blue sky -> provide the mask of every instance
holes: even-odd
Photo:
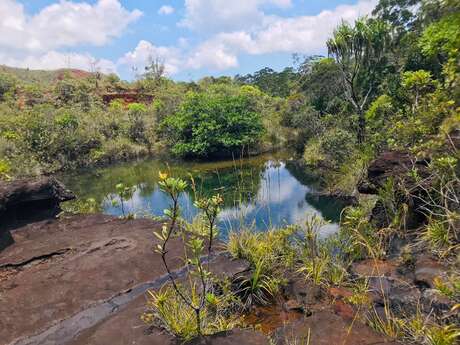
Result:
[[[51,69],[68,67],[119,73],[124,79],[132,79],[136,71],[142,71],[149,58],[158,58],[165,63],[168,75],[177,80],[192,80],[207,75],[229,75],[249,73],[266,66],[276,69],[281,69],[291,64],[291,54],[326,54],[325,42],[335,26],[342,20],[351,21],[362,15],[368,14],[376,4],[375,0],[145,0],[0,0],[0,64],[37,69]]]

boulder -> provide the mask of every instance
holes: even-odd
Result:
[[[415,263],[415,284],[416,284],[424,288],[431,288],[435,287],[434,282],[436,278],[444,277],[447,271],[447,267],[442,264],[438,261],[426,255],[425,255],[418,258]]]
[[[220,280],[228,279],[232,282],[243,274],[250,271],[250,264],[247,260],[241,259],[233,259],[229,253],[223,253],[215,258],[210,264],[210,271],[214,276]]]
[[[396,151],[388,151],[379,155],[375,160],[371,162],[367,170],[367,178],[359,183],[358,188],[358,192],[365,194],[378,194],[379,190],[383,187],[390,177],[398,180],[402,179],[406,181],[408,178],[407,173],[413,169],[417,169],[419,174],[426,177],[428,173],[428,162],[425,160],[417,160],[417,158],[408,152]]]
[[[292,300],[305,307],[309,307],[316,304],[321,303],[325,296],[325,294],[319,286],[315,286],[313,283],[308,281],[301,277],[292,276],[288,279],[288,283],[283,289],[283,294]]]
[[[59,203],[74,199],[75,195],[65,188],[63,184],[53,177],[42,177],[37,179],[25,179],[8,182],[0,183],[0,216],[1,224],[5,225],[6,223],[10,224],[18,222],[25,221],[30,218],[35,220],[50,217],[59,212]]]
[[[419,160],[409,152],[397,151],[387,151],[378,156],[369,166],[367,172],[367,177],[358,183],[358,192],[365,194],[372,194],[377,195],[391,178],[395,185],[395,194],[396,202],[400,204],[406,204],[408,208],[405,221],[406,227],[411,228],[415,228],[422,224],[426,219],[426,215],[420,209],[424,204],[425,190],[429,187],[431,182],[428,167],[428,160]],[[371,220],[374,225],[378,228],[382,228],[388,226],[391,222],[392,215],[388,214],[383,202],[379,200],[372,211]],[[423,182],[423,186],[409,174],[413,169],[417,171],[418,176],[422,178]],[[404,184],[404,192],[397,187]]]
[[[453,301],[446,296],[442,294],[436,289],[426,289],[422,295],[421,301],[423,309],[426,313],[433,313],[436,315],[444,315],[450,312],[455,304]]]

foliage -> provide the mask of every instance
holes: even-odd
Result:
[[[171,207],[163,211],[168,221],[163,224],[161,231],[153,232],[160,241],[155,248],[155,252],[161,255],[161,259],[168,275],[170,285],[161,292],[150,292],[149,310],[143,315],[143,319],[149,323],[157,322],[173,334],[186,340],[212,332],[222,330],[223,325],[231,326],[232,322],[224,318],[219,321],[216,326],[214,313],[214,326],[210,326],[209,310],[217,310],[216,298],[212,297],[211,285],[211,275],[209,267],[205,268],[202,258],[205,246],[204,239],[191,233],[185,235],[180,216],[179,197],[186,189],[187,183],[183,180],[177,178],[169,177],[167,173],[159,172],[159,185],[162,191],[168,195],[171,200]],[[177,282],[177,278],[172,274],[167,260],[168,246],[173,234],[178,231],[184,243],[188,277],[191,286],[184,288]],[[207,258],[211,259],[215,232],[216,221],[223,199],[217,195],[209,199],[201,199],[196,201],[196,206],[203,211],[207,222],[206,228],[208,232],[206,237],[207,243]],[[182,314],[181,320],[177,320],[178,313]]]
[[[341,81],[342,76],[340,66],[331,58],[318,58],[320,59],[307,60],[300,73],[299,89],[305,94],[313,108],[322,115],[331,114],[338,114],[342,112],[344,107],[344,90]]]
[[[172,146],[172,152],[180,156],[209,157],[224,157],[248,148],[252,145],[256,145],[263,131],[260,114],[256,112],[249,96],[240,90],[235,94],[229,94],[232,90],[218,90],[199,93],[193,92],[188,93],[178,112],[166,118],[164,125],[169,136],[168,140]]]
[[[380,258],[385,254],[385,243],[383,239],[379,237],[377,232],[370,223],[369,218],[369,208],[361,204],[357,207],[352,207],[348,208],[344,211],[341,223],[341,234],[349,244],[346,248],[348,255],[355,260],[362,258],[370,257],[375,259]]]
[[[293,85],[296,81],[298,76],[295,72],[292,67],[286,67],[282,72],[277,72],[272,69],[267,67],[260,70],[253,74],[249,74],[242,76],[238,75],[234,77],[238,83],[254,85],[264,92],[272,96],[282,97],[286,97],[293,88]]]
[[[344,22],[336,28],[332,37],[327,42],[329,54],[333,56],[341,69],[343,86],[345,90],[345,94],[348,100],[352,105],[358,116],[358,125],[357,136],[358,142],[362,143],[364,139],[365,122],[364,111],[368,104],[370,95],[375,87],[376,77],[376,73],[384,62],[384,55],[383,53],[388,41],[388,28],[385,22],[376,20],[357,19],[353,27]]]
[[[274,229],[264,233],[260,233],[245,229],[235,232],[230,233],[227,248],[230,253],[236,258],[240,258],[248,260],[254,268],[257,265],[261,266],[262,274],[272,275],[278,268],[285,267],[292,261],[293,252],[290,243],[297,229],[293,226],[282,229]]]
[[[78,200],[63,203],[62,206],[63,211],[68,213],[75,214],[92,214],[97,213],[101,211],[101,205],[97,203],[97,201],[93,198],[89,198],[87,199],[76,199]]]
[[[166,286],[157,292],[149,291],[147,296],[148,300],[147,305],[148,311],[144,313],[141,317],[144,322],[148,324],[154,324],[164,328],[170,333],[179,337],[184,341],[188,341],[200,335],[197,331],[196,324],[196,314],[184,301],[171,286]],[[202,320],[201,330],[202,334],[212,334],[229,330],[236,327],[240,321],[234,316],[227,317],[226,310],[229,307],[227,299],[217,297],[210,292],[206,297],[208,305],[203,311],[201,316]],[[199,303],[199,294],[194,284],[190,293],[193,303]],[[178,286],[179,289],[183,290],[182,286]]]
[[[9,173],[10,173],[11,168],[9,163],[5,160],[0,160],[0,179],[4,179],[6,180],[10,179]]]
[[[437,277],[434,280],[434,285],[435,289],[439,291],[442,294],[446,296],[451,299],[460,300],[460,276],[457,274],[453,274],[449,276],[447,280]]]
[[[242,295],[242,300],[246,309],[254,305],[267,305],[271,302],[273,297],[278,293],[280,282],[278,278],[264,274],[263,271],[265,266],[262,260],[259,260],[256,264],[250,277],[242,280],[239,284],[238,294]]]
[[[353,154],[355,146],[355,140],[351,133],[342,129],[334,127],[322,133],[324,134],[318,139],[313,139],[307,143],[305,147],[304,158],[309,165],[337,168],[349,157]]]

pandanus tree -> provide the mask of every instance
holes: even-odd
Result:
[[[377,75],[382,72],[382,68],[385,58],[384,54],[389,38],[389,31],[387,25],[381,21],[365,18],[361,18],[356,21],[353,26],[343,21],[335,30],[332,37],[327,42],[329,56],[335,59],[340,68],[343,86],[347,100],[350,102],[358,117],[358,121],[357,138],[359,143],[363,143],[365,136],[365,110],[369,103],[372,92],[375,91]]]

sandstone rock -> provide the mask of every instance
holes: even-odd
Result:
[[[290,277],[288,285],[284,289],[284,293],[288,298],[292,299],[305,306],[308,306],[319,303],[324,297],[324,294],[320,287],[316,286],[312,283],[307,281],[300,277]]]
[[[152,231],[161,225],[150,220],[142,219],[128,221],[102,215],[78,216],[34,223],[12,232],[15,243],[4,250],[0,256],[0,278],[4,272],[6,277],[0,280],[0,338],[3,344],[27,344],[33,335],[61,339],[74,336],[80,329],[89,327],[122,307],[137,295],[142,295],[147,288],[160,286],[166,282],[165,272],[159,256],[152,249],[158,241]],[[183,246],[178,238],[171,241],[168,257],[172,270],[179,270],[182,265]],[[37,338],[32,344],[45,344]],[[50,334],[46,334],[53,326],[57,328]]]
[[[236,345],[234,344],[243,345],[269,345],[269,339],[261,333],[255,331],[238,329],[234,329],[228,332],[224,332],[192,341],[190,345]]]
[[[415,283],[424,287],[433,288],[435,278],[439,278],[446,274],[447,268],[438,261],[433,259],[428,256],[422,256],[417,259],[415,263]]]
[[[239,276],[244,273],[250,271],[250,264],[247,260],[239,259],[233,259],[229,253],[221,254],[210,263],[210,270],[218,279],[223,280],[227,278],[231,280],[235,280]]]
[[[0,224],[4,224],[13,225],[18,222],[20,223],[30,218],[33,220],[39,219],[42,214],[41,220],[59,213],[59,203],[74,199],[75,195],[66,189],[63,184],[53,177],[42,177],[38,179],[32,179],[18,180],[11,182],[6,182],[0,183]]]
[[[320,311],[307,318],[285,326],[273,335],[275,343],[281,345],[288,344],[301,343],[309,338],[312,344],[319,345],[329,345],[333,344],[350,345],[379,345],[383,344],[392,345],[398,344],[390,340],[372,330],[371,328],[357,321],[345,319],[338,315],[327,311]]]
[[[250,327],[252,327],[261,331],[265,334],[271,334],[281,327],[287,324],[303,318],[305,315],[302,311],[294,310],[286,311],[283,306],[278,303],[266,306],[256,306],[251,312],[244,316],[244,324]]]
[[[178,340],[158,329],[149,329],[140,319],[146,304],[145,292],[149,289],[159,289],[169,281],[159,255],[151,249],[159,242],[152,232],[162,224],[147,219],[125,220],[103,215],[80,215],[32,223],[12,232],[14,244],[4,250],[0,258],[0,338],[5,345],[76,344],[178,344]],[[248,262],[241,260],[233,260],[225,253],[215,252],[209,268],[221,278],[231,278],[250,268]],[[200,340],[197,344],[230,344],[234,342],[251,345],[266,344],[266,338],[257,332],[236,331]],[[183,244],[180,238],[174,237],[168,247],[167,260],[174,275],[179,279],[183,278],[186,271],[183,265]]]
[[[344,318],[345,319],[353,319],[355,315],[355,311],[351,305],[346,303],[342,300],[336,300],[333,305],[334,313]]]
[[[340,299],[349,298],[353,296],[353,292],[350,290],[345,288],[339,287],[331,287],[329,290],[329,294],[335,299]]]
[[[421,292],[415,287],[411,285],[404,282],[397,281],[392,285],[391,285],[387,294],[385,295],[381,295],[381,298],[387,298],[392,309],[396,314],[405,315],[416,313],[421,296]]]
[[[395,185],[404,184],[405,191],[409,191],[410,197],[405,193],[399,193],[398,189],[395,190],[396,194],[397,203],[405,203],[408,207],[408,211],[406,215],[405,223],[408,228],[416,228],[426,220],[426,215],[419,209],[423,204],[423,199],[425,195],[425,188],[428,188],[431,182],[429,178],[428,163],[426,160],[417,160],[415,156],[407,152],[397,151],[387,151],[378,156],[368,167],[367,178],[361,181],[358,186],[358,192],[366,194],[378,194],[380,189],[382,189],[391,178]],[[378,228],[382,228],[388,226],[391,222],[391,215],[387,211],[382,201],[378,201],[373,210],[371,216],[372,223]],[[418,175],[423,178],[424,184],[422,189],[415,180],[408,173],[414,169],[417,170]]]
[[[427,289],[423,292],[421,302],[422,302],[423,310],[427,313],[433,313],[437,315],[441,315],[451,310],[455,303],[446,296],[442,294],[436,289]]]
[[[365,194],[378,194],[379,189],[383,188],[389,178],[400,179],[406,179],[406,174],[415,167],[421,175],[426,175],[428,162],[418,160],[411,154],[407,152],[397,151],[387,151],[378,156],[375,160],[370,163],[367,172],[367,179],[361,181],[358,187],[359,192]]]
[[[397,262],[388,260],[382,260],[366,259],[353,263],[351,270],[355,274],[362,277],[383,276],[390,276],[397,277],[397,266],[398,266]]]
[[[284,303],[283,304],[283,308],[286,312],[293,311],[303,311],[304,308],[303,305],[298,302],[298,301],[290,299]]]

